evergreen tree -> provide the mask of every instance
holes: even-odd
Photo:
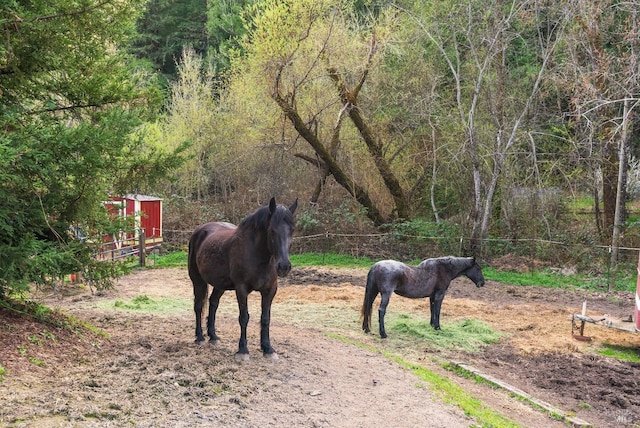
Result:
[[[102,203],[110,193],[131,190],[131,177],[144,180],[151,171],[164,175],[174,160],[172,156],[143,149],[139,140],[130,137],[159,98],[146,77],[129,66],[130,60],[117,48],[124,45],[133,33],[137,11],[141,10],[142,0],[101,1],[41,0],[22,2],[11,0],[0,5],[0,25],[3,36],[0,42],[0,208],[0,297],[12,291],[23,290],[30,284],[43,284],[60,275],[91,267],[89,274],[101,279],[114,272],[95,273],[100,269],[111,267],[98,264],[91,257],[91,249],[72,232],[82,226],[86,232],[102,233],[109,222]],[[150,158],[160,162],[156,165],[142,161]]]
[[[205,55],[208,48],[208,38],[205,26],[207,18],[207,0],[189,0],[176,2],[171,0],[150,0],[142,16],[138,22],[138,30],[140,34],[136,39],[133,46],[133,52],[139,58],[151,61],[153,68],[161,73],[168,79],[174,79],[177,74],[177,63],[181,57],[183,49],[189,47],[200,55]]]

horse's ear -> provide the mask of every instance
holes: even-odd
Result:
[[[298,198],[296,198],[296,199],[292,205],[291,205],[289,209],[292,215],[293,214],[294,214],[298,204]]]
[[[270,214],[273,214],[276,210],[276,204],[275,197],[272,197],[269,203],[269,210]]]

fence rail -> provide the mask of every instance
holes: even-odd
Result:
[[[138,256],[140,260],[140,265],[143,266],[146,264],[146,254],[154,249],[162,247],[163,241],[163,237],[159,235],[159,229],[153,228],[151,236],[147,237],[144,229],[140,229],[135,237],[131,237],[118,240],[104,241],[98,247],[95,256],[96,259],[105,261],[109,260],[114,261],[126,258]]]

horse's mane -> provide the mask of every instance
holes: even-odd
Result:
[[[446,262],[455,266],[458,266],[466,268],[474,265],[475,261],[473,257],[464,257],[446,256],[441,257],[424,259],[419,265],[425,267],[428,265],[432,265],[441,262],[441,263]]]
[[[267,227],[270,221],[273,221],[277,223],[281,222],[285,222],[293,227],[294,222],[293,217],[289,209],[282,205],[277,205],[275,211],[270,219],[269,207],[265,206],[261,207],[254,212],[243,219],[238,227],[242,229],[263,229]]]

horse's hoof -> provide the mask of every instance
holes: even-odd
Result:
[[[200,345],[204,344],[205,342],[205,340],[204,339],[200,340],[201,339],[196,339],[194,342],[195,344]]]
[[[249,354],[247,353],[241,353],[239,352],[235,354],[235,360],[240,362],[249,360]]]
[[[279,357],[277,353],[275,352],[271,352],[273,353],[264,353],[264,358],[274,361],[279,359]]]
[[[211,339],[210,341],[209,339],[209,344],[213,346],[218,346],[220,344],[220,340],[218,339]]]

